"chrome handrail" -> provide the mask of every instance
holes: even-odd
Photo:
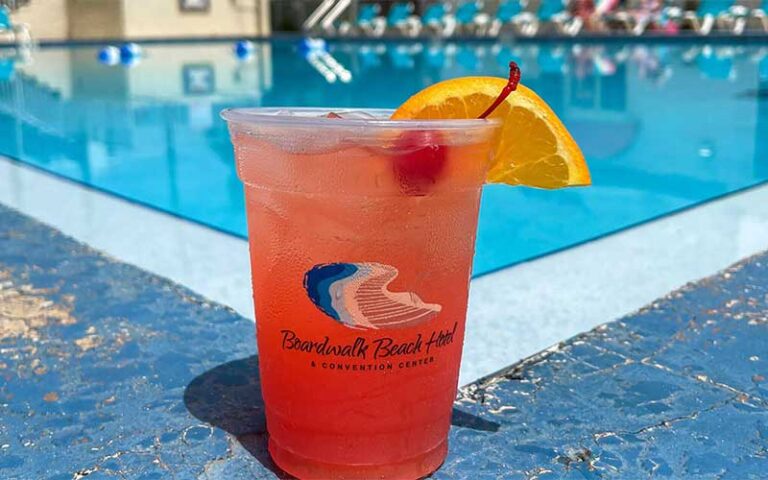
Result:
[[[334,6],[328,13],[323,20],[321,24],[322,28],[327,31],[332,29],[333,23],[350,5],[352,0],[339,0]]]
[[[339,0],[323,0],[319,6],[312,12],[302,25],[302,29],[306,32],[310,31],[329,11],[335,4]]]

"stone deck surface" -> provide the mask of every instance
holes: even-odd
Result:
[[[0,479],[264,479],[285,477],[270,461],[265,449],[265,434],[252,323],[178,285],[105,256],[33,220],[0,206]],[[641,311],[581,335],[461,389],[455,406],[449,457],[435,479],[641,479],[650,478],[735,479],[768,479],[768,253],[746,260],[717,275],[671,293]]]

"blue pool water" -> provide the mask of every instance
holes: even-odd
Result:
[[[222,108],[233,106],[286,106],[395,107],[412,93],[441,79],[467,75],[505,75],[509,59],[518,60],[524,72],[522,81],[539,92],[564,120],[585,152],[593,173],[594,187],[553,192],[498,186],[486,186],[482,205],[475,269],[476,275],[568,247],[768,180],[768,47],[759,45],[744,46],[684,44],[602,45],[455,43],[331,43],[328,55],[305,56],[296,40],[257,43],[250,59],[237,59],[230,43],[153,44],[144,46],[144,58],[130,65],[100,65],[95,47],[49,48],[34,52],[31,59],[13,59],[0,50],[0,153],[41,169],[236,235],[245,236],[244,204],[225,125],[217,115]]]

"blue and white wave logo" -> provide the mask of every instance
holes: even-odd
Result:
[[[364,329],[381,329],[406,327],[425,322],[438,314],[442,309],[441,305],[425,303],[413,292],[391,292],[386,288],[398,276],[398,270],[392,266],[376,263],[365,263],[333,263],[316,265],[305,274],[304,286],[310,299],[320,310],[333,319],[351,328]]]

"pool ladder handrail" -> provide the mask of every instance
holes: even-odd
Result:
[[[305,21],[302,26],[303,31],[309,32],[319,23],[324,30],[331,30],[333,26],[333,22],[350,6],[352,0],[323,0],[319,6],[313,11]]]
[[[321,23],[323,30],[328,31],[334,29],[333,24],[338,18],[351,4],[352,0],[339,0],[333,8],[329,12],[326,16]]]

